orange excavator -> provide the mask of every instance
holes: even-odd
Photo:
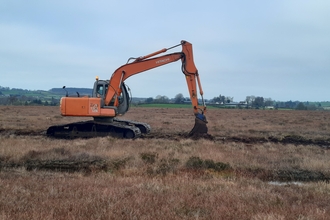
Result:
[[[128,91],[129,89],[125,84],[126,79],[136,74],[158,67],[180,60],[182,63],[182,71],[186,80],[195,117],[195,125],[188,135],[203,134],[207,133],[207,121],[205,116],[206,106],[203,97],[203,92],[200,81],[198,72],[193,60],[193,55],[192,44],[186,41],[181,41],[181,43],[172,47],[160,50],[145,56],[141,56],[137,58],[129,58],[126,64],[121,66],[114,72],[109,80],[99,80],[97,76],[93,89],[92,97],[86,96],[80,97],[78,93],[78,97],[62,97],[60,101],[60,110],[62,116],[86,117],[93,117],[93,120],[53,126],[49,127],[47,131],[47,136],[60,137],[69,137],[67,138],[80,137],[113,136],[130,139],[139,137],[142,134],[148,134],[151,129],[149,125],[145,123],[128,120],[121,120],[116,117],[123,115],[129,110],[131,98]],[[182,46],[182,51],[158,56],[156,56],[178,46]],[[197,88],[201,96],[202,105],[200,107],[198,101]]]

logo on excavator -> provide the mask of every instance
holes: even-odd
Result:
[[[90,107],[92,112],[98,112],[98,104],[92,103],[91,102]]]
[[[156,61],[156,64],[164,63],[165,62],[170,61],[170,58],[167,58],[163,59]]]

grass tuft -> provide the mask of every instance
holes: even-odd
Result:
[[[230,165],[225,163],[219,162],[215,162],[212,160],[208,159],[204,160],[198,157],[192,156],[194,157],[190,157],[186,163],[186,167],[190,169],[212,169],[216,171],[220,171],[228,169],[230,169]]]

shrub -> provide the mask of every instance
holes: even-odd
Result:
[[[175,159],[174,158],[170,159],[161,159],[160,163],[157,168],[156,171],[157,174],[160,174],[165,175],[170,172],[175,172],[177,167],[179,163],[179,159]]]
[[[140,153],[140,156],[143,161],[148,164],[152,164],[155,163],[157,158],[158,158],[158,154],[155,152],[143,152],[145,153]]]
[[[212,169],[216,171],[220,171],[225,170],[230,168],[230,165],[225,163],[219,162],[214,162],[214,161],[209,159],[203,160],[201,158],[197,157],[190,157],[186,163],[186,167],[190,169]]]

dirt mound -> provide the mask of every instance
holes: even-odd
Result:
[[[306,182],[323,181],[330,182],[330,176],[321,172],[298,169],[278,170],[248,169],[250,168],[241,169],[239,168],[234,169],[230,168],[230,165],[219,162],[214,162],[210,160],[206,160],[201,162],[194,158],[188,160],[186,164],[187,168],[174,168],[181,173],[185,172],[189,173],[194,171],[198,171],[199,175],[203,176],[206,170],[210,169],[216,172],[224,172],[228,175],[234,175],[238,177],[257,178],[264,181],[273,181],[286,182],[295,181]],[[111,161],[102,159],[97,159],[93,160],[89,159],[81,160],[82,159],[71,160],[67,159],[59,160],[28,160],[23,163],[0,163],[0,170],[6,168],[16,168],[23,167],[29,171],[36,171],[40,170],[60,172],[81,172],[85,173],[106,171],[105,172],[118,170],[123,167],[124,167],[128,159],[124,159]],[[167,169],[171,168],[174,165],[169,165],[168,162],[160,161],[163,162],[159,164],[155,163],[155,169],[157,172],[161,170],[164,174],[164,163]]]
[[[215,140],[215,137],[209,134],[192,134],[192,135],[188,133],[165,133],[157,132],[153,132],[147,135],[144,135],[140,138],[149,139],[163,139],[174,140],[191,139],[198,140],[200,139]]]
[[[72,160],[66,159],[68,160],[29,160],[24,163],[24,167],[28,170],[44,170],[59,171],[72,172],[76,172],[80,171],[83,172],[100,171],[104,171],[108,170],[108,165],[106,160]]]
[[[248,168],[244,169],[239,168],[233,171],[237,176],[242,176],[250,178],[256,178],[260,179],[264,181],[274,181],[285,182],[298,181],[303,182],[324,181],[330,181],[330,175],[327,175],[321,172],[299,169],[288,168],[287,170],[267,170],[259,168],[255,169]]]
[[[279,137],[272,137],[274,136],[266,137],[235,137],[237,136],[227,137],[223,138],[223,140],[236,142],[240,142],[250,144],[263,143],[270,142],[286,144],[305,145],[314,145],[326,148],[330,148],[330,139],[308,139],[301,136],[287,135],[289,136]]]
[[[219,161],[215,161],[208,159],[204,159],[194,156],[191,157],[186,161],[184,166],[179,166],[179,159],[173,158],[158,158],[157,152],[146,152],[139,155],[148,168],[147,171],[148,174],[156,175],[160,174],[165,175],[170,172],[175,173],[179,172],[196,173],[197,176],[202,176],[212,169],[211,173],[218,172],[224,172],[228,175],[234,175],[238,177],[257,178],[266,181],[299,181],[303,182],[318,181],[330,181],[330,175],[323,172],[292,168],[277,170],[269,170],[261,168],[233,168],[230,164]],[[81,172],[85,173],[96,172],[109,172],[118,170],[126,166],[127,162],[133,158],[123,158],[111,159],[89,154],[85,152],[75,152],[62,148],[55,148],[42,151],[30,151],[17,161],[11,161],[10,158],[0,157],[0,170],[7,169],[24,168],[29,171],[34,171],[43,170],[57,172]],[[143,167],[141,172],[144,172]]]
[[[0,170],[6,168],[17,168],[22,167],[28,170],[46,170],[53,171],[76,172],[105,171],[116,170],[124,166],[129,159],[129,158],[114,159],[110,160],[95,155],[91,155],[85,152],[72,152],[63,148],[53,148],[53,149],[41,151],[37,151],[33,150],[28,152],[21,158],[17,161],[11,161],[7,158],[0,158]]]
[[[330,176],[327,176],[321,172],[312,171],[299,169],[290,169],[288,170],[284,170],[274,171],[273,174],[273,179],[275,179],[281,181],[304,181],[302,182],[309,181],[328,181],[330,180]]]
[[[204,139],[213,141],[232,142],[239,142],[249,144],[267,143],[268,142],[287,144],[304,145],[314,145],[319,146],[325,148],[330,148],[330,139],[308,139],[301,136],[290,135],[282,137],[272,137],[274,136],[266,137],[253,137],[245,136],[241,137],[233,136],[227,136],[227,137],[208,134],[198,134],[190,135],[187,133],[161,133],[153,132],[149,134],[142,137],[142,138],[149,139],[160,138],[172,140],[177,140],[186,139],[190,138],[195,140]]]

